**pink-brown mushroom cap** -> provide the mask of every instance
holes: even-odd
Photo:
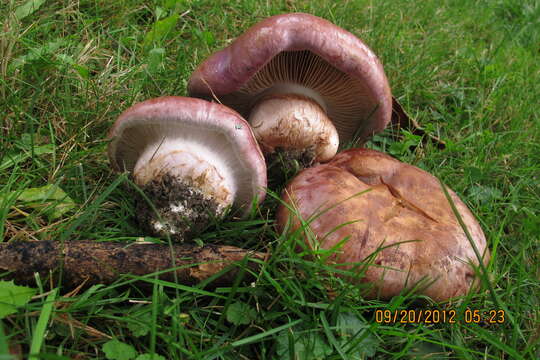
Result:
[[[222,105],[199,99],[175,96],[168,96],[151,99],[134,105],[122,113],[114,124],[109,133],[110,142],[108,149],[108,155],[113,169],[117,171],[127,171],[132,172],[136,162],[145,147],[157,139],[170,136],[186,136],[192,139],[199,137],[201,142],[205,141],[218,152],[230,152],[231,161],[236,161],[235,170],[238,174],[241,192],[235,201],[235,206],[246,208],[256,195],[259,202],[264,199],[266,192],[266,168],[265,161],[248,123],[235,111]]]
[[[403,290],[410,290],[420,283],[419,293],[426,295],[437,301],[443,301],[465,294],[478,283],[473,266],[478,266],[479,262],[471,245],[452,210],[437,178],[418,168],[401,162],[377,151],[365,149],[352,149],[339,154],[329,163],[304,170],[289,184],[284,192],[284,201],[294,208],[305,222],[314,217],[308,226],[322,249],[330,249],[346,237],[350,237],[332,258],[333,263],[360,263],[373,254],[363,278],[356,280],[374,285],[365,296],[372,297],[389,298],[398,294]],[[448,191],[486,265],[489,260],[489,253],[482,229],[471,212],[452,190]],[[290,219],[292,231],[301,228],[301,220],[282,205],[277,216],[278,227],[283,231]],[[338,228],[347,222],[351,223]]]
[[[293,13],[274,16],[261,21],[249,29],[226,48],[213,54],[196,69],[189,80],[188,89],[190,95],[205,98],[216,96],[225,104],[235,107],[243,116],[247,116],[244,111],[227,102],[227,98],[221,98],[239,91],[253,78],[256,73],[280,53],[295,51],[308,51],[318,56],[341,72],[349,76],[359,88],[355,89],[350,86],[343,88],[343,97],[351,97],[349,106],[361,105],[361,110],[348,111],[347,119],[340,121],[337,109],[332,106],[332,101],[339,101],[340,96],[336,93],[330,98],[326,98],[328,115],[333,120],[342,142],[350,141],[355,133],[363,140],[375,133],[383,130],[391,119],[392,101],[389,85],[381,64],[375,54],[356,36],[324,19],[304,13]]]

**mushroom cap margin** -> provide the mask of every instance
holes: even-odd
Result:
[[[189,80],[188,91],[190,95],[200,97],[209,97],[213,95],[226,95],[240,89],[261,68],[280,52],[291,51],[308,50],[319,56],[347,75],[361,79],[367,84],[366,88],[371,91],[371,97],[378,106],[371,123],[362,129],[359,138],[364,139],[384,129],[391,119],[392,107],[391,91],[381,63],[372,50],[353,34],[324,19],[306,13],[292,13],[273,16],[263,20],[250,28],[227,47],[213,54],[197,67]]]
[[[192,127],[221,133],[229,140],[236,159],[240,161],[241,166],[252,174],[252,195],[250,201],[255,195],[261,203],[266,195],[267,180],[265,160],[249,125],[237,112],[225,106],[199,99],[177,96],[163,96],[138,103],[125,110],[117,119],[108,133],[109,144],[107,153],[112,167],[115,171],[127,170],[131,172],[132,168],[123,169],[118,158],[123,133],[126,129],[159,121],[163,124],[155,128],[164,130],[164,135],[170,135],[167,131],[179,121]],[[144,140],[140,144],[144,147]]]

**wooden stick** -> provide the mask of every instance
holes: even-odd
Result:
[[[52,241],[18,241],[0,244],[0,272],[5,271],[9,272],[7,278],[15,280],[20,283],[34,284],[34,272],[44,277],[63,268],[61,285],[73,287],[86,281],[85,285],[100,284],[110,284],[124,274],[130,274],[140,276],[163,270],[174,268],[177,270],[163,273],[158,278],[169,281],[175,281],[175,275],[179,283],[193,284],[209,278],[234,263],[242,260],[246,257],[254,259],[264,259],[265,254],[225,245],[206,245],[202,247],[190,244],[176,244],[171,247],[167,245],[143,243],[124,243],[85,241],[67,241],[63,243]],[[241,268],[234,267],[216,280],[216,284],[231,284]],[[258,266],[256,262],[250,261],[246,265],[255,271]]]

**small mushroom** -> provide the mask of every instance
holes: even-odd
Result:
[[[442,301],[465,294],[477,283],[474,268],[480,264],[472,246],[454,214],[437,178],[418,168],[404,163],[377,151],[365,149],[352,149],[338,154],[331,162],[302,171],[286,188],[283,195],[284,203],[278,210],[277,219],[278,228],[283,232],[290,225],[291,232],[300,229],[307,245],[313,248],[331,249],[335,247],[337,252],[330,257],[332,262],[350,270],[362,262],[356,282],[372,284],[366,296],[386,299],[412,289],[437,301]],[[465,224],[484,263],[488,263],[489,255],[485,237],[479,224],[466,206],[453,191],[448,190],[452,200]]]
[[[255,198],[260,202],[265,197],[266,177],[266,168],[263,156],[248,124],[238,113],[224,106],[199,99],[172,96],[152,99],[134,105],[121,114],[111,129],[108,153],[112,167],[118,171],[128,171],[153,205],[149,206],[145,199],[137,200],[137,216],[140,224],[154,235],[181,240],[205,228],[215,218],[220,218],[228,207],[234,207],[246,213]]]
[[[226,48],[212,55],[193,72],[188,85],[189,95],[209,99],[216,96],[222,103],[235,109],[248,119],[265,155],[281,149],[306,162],[326,162],[336,154],[339,142],[346,143],[357,137],[361,142],[376,132],[383,130],[391,118],[392,100],[389,85],[381,64],[373,52],[359,39],[347,31],[319,17],[302,13],[294,13],[270,17],[253,26]]]

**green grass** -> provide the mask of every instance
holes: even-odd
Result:
[[[540,357],[540,112],[537,104],[540,98],[540,5],[536,0],[318,1],[168,1],[134,0],[112,1],[46,1],[38,9],[14,10],[26,1],[3,1],[0,6],[0,118],[0,230],[3,241],[58,239],[65,240],[88,239],[131,241],[143,236],[134,223],[132,202],[124,177],[111,173],[105,153],[107,131],[120,112],[135,102],[162,95],[185,95],[188,75],[207,55],[225,46],[249,26],[270,15],[299,10],[321,16],[361,37],[380,56],[397,99],[429,131],[448,143],[443,151],[428,143],[412,149],[392,140],[387,131],[368,144],[433,173],[459,194],[479,218],[493,255],[488,267],[493,293],[485,290],[446,305],[462,316],[466,308],[488,310],[503,306],[508,310],[507,321],[502,325],[448,324],[376,324],[375,310],[413,309],[423,300],[407,294],[387,302],[363,300],[358,289],[332,277],[323,262],[307,261],[293,251],[297,238],[276,235],[272,222],[278,201],[269,195],[258,213],[243,222],[225,222],[200,237],[202,241],[226,243],[273,252],[252,284],[242,282],[205,292],[202,286],[184,287],[147,277],[146,289],[132,284],[98,286],[67,296],[65,291],[36,298],[0,323],[0,348],[19,347],[25,354],[38,349],[43,359],[105,359],[104,349],[120,349],[119,342],[130,345],[138,355],[156,353],[167,359],[278,359],[304,353],[307,359],[357,359],[369,357],[380,359],[436,358],[441,359],[532,359]],[[26,208],[16,201],[17,192],[56,183],[77,206],[60,216],[52,216],[43,208]],[[239,308],[250,323],[238,325],[231,317]],[[51,198],[49,207],[56,207],[60,201]],[[48,284],[41,284],[40,292],[48,292]],[[410,135],[408,140],[416,144],[420,140]]]

